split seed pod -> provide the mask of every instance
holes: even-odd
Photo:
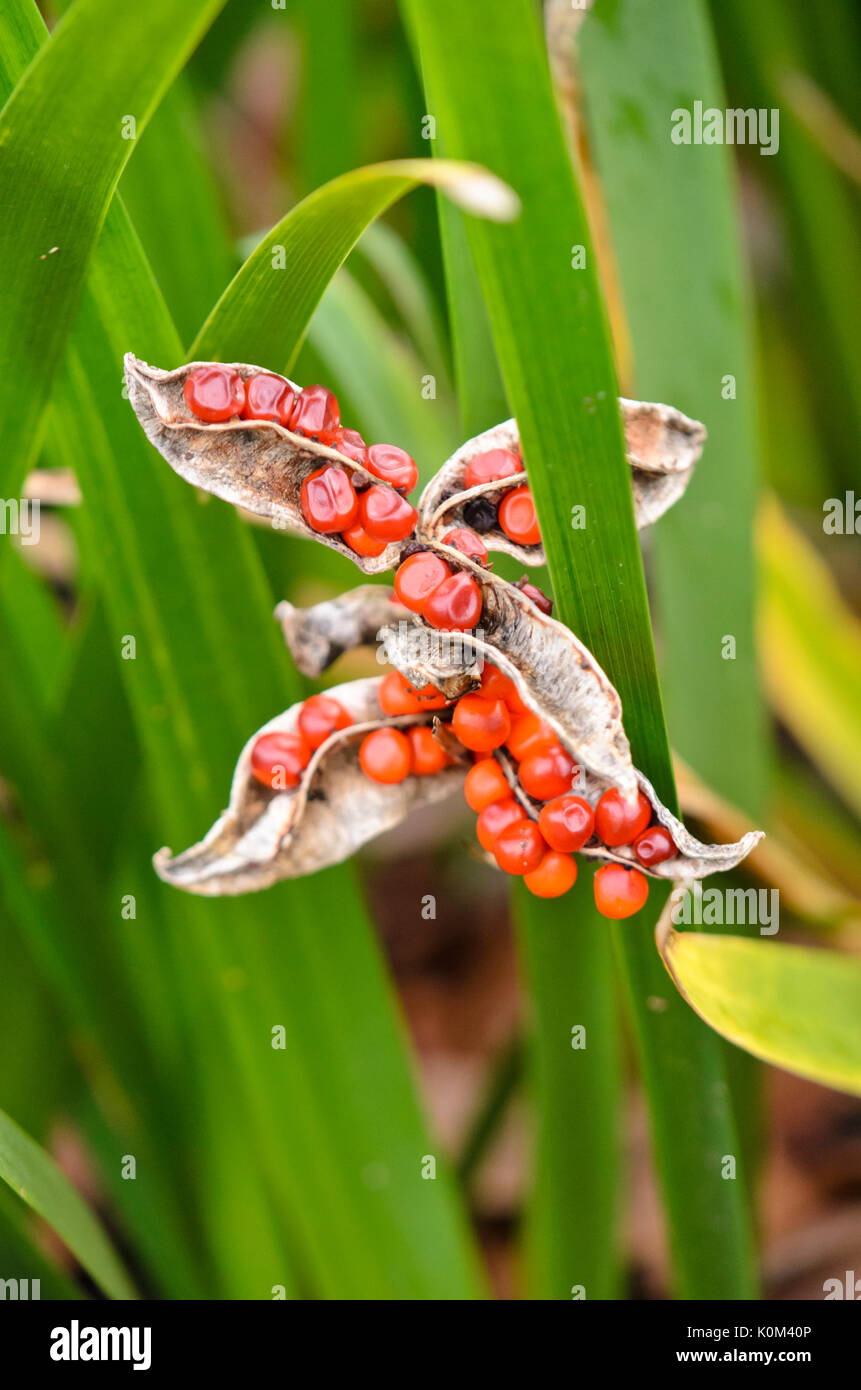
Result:
[[[263,786],[251,773],[251,752],[261,734],[297,732],[301,701],[257,730],[242,749],[234,774],[228,807],[201,842],[175,857],[163,849],[153,859],[158,875],[167,883],[204,896],[233,895],[266,888],[283,879],[306,875],[347,859],[369,840],[400,823],[411,811],[445,798],[462,787],[465,769],[454,765],[431,776],[409,775],[398,784],[384,785],[366,778],[358,763],[358,748],[363,736],[376,729],[432,724],[433,714],[385,718],[376,699],[380,681],[376,678],[343,683],[326,692],[341,704],[355,722],[330,736],[313,754],[297,787],[279,791]]]
[[[346,555],[367,574],[384,573],[398,563],[399,546],[391,543],[376,557],[359,556],[336,534],[323,534],[310,528],[300,507],[301,485],[311,472],[329,462],[344,470],[357,488],[373,485],[388,489],[386,483],[334,449],[305,436],[293,433],[276,422],[237,419],[211,425],[195,417],[186,405],[183,392],[186,379],[194,369],[211,364],[194,362],[170,372],[151,367],[130,353],[125,356],[125,374],[130,402],[148,438],[180,477],[207,492],[318,541]],[[231,363],[244,380],[265,370],[248,364]]]

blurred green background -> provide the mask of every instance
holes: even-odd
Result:
[[[143,15],[84,0],[66,6],[4,0],[0,27],[0,134],[10,155],[0,205],[4,497],[41,500],[38,545],[4,532],[0,549],[0,1107],[57,1162],[69,1185],[0,1129],[0,1172],[34,1200],[0,1189],[0,1278],[41,1278],[42,1297],[274,1298],[569,1298],[821,1296],[822,1280],[861,1259],[861,1108],[858,1101],[764,1066],[719,1040],[674,995],[652,946],[650,924],[613,934],[587,903],[523,904],[469,852],[470,816],[450,807],[405,825],[343,868],[233,902],[188,899],[155,879],[151,853],[196,841],[224,806],[235,755],[253,729],[311,689],[291,667],[270,614],[279,599],[308,604],[357,583],[356,569],[333,552],[271,530],[180,483],[146,442],[122,393],[123,351],[168,368],[183,362],[204,323],[212,357],[259,343],[245,358],[335,391],[345,424],[411,451],[425,481],[463,439],[515,411],[553,483],[553,419],[527,420],[530,382],[559,376],[581,403],[578,474],[603,495],[583,395],[609,375],[600,282],[621,393],[670,403],[705,422],[710,438],[688,495],[644,543],[660,684],[683,814],[704,837],[729,840],[754,823],[770,836],[737,882],[780,889],[782,938],[858,952],[861,592],[854,518],[859,410],[857,7],[845,2],[599,0],[586,18],[567,5],[360,0],[154,1]],[[444,154],[479,161],[507,180],[524,201],[521,229],[477,223],[427,187],[351,214],[368,228],[333,279],[325,268],[326,226],[307,229],[276,291],[222,295],[261,238],[315,188],[363,164]],[[566,577],[550,556],[557,602],[621,688],[635,754],[672,788],[637,576],[617,599],[594,557]],[[779,110],[780,149],[673,146],[668,113],[694,103]],[[555,302],[553,257],[587,243],[593,287]],[[736,1138],[741,1174],[731,1193],[704,1170]],[[341,659],[327,683],[380,670],[368,651]],[[328,282],[305,335],[290,303]],[[726,633],[737,640],[733,665],[717,659]],[[570,1045],[575,1024],[591,1038],[582,1057]],[[552,112],[551,70],[569,149]]]

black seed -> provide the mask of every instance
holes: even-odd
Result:
[[[400,564],[412,555],[422,552],[428,549],[426,545],[416,540],[408,542],[401,550],[399,556]]]
[[[486,497],[476,497],[468,500],[463,507],[463,519],[476,533],[483,534],[492,530],[498,525],[498,514],[497,507]]]

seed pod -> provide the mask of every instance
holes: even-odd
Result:
[[[281,625],[284,638],[298,669],[306,676],[316,678],[345,652],[376,641],[381,630],[395,619],[407,620],[411,617],[396,600],[392,589],[378,585],[363,585],[332,600],[326,600],[306,609],[298,608],[285,600],[278,604],[274,615]]]
[[[489,509],[496,510],[507,492],[528,482],[525,473],[464,489],[464,474],[471,459],[492,449],[503,449],[520,455],[521,449],[516,421],[509,420],[466,442],[439,470],[424,490],[418,505],[420,535],[439,540],[443,532],[462,523],[481,533],[489,549],[510,554],[534,567],[546,563],[542,545],[521,546],[508,539]],[[637,525],[641,529],[655,522],[684,492],[707,435],[703,426],[669,406],[621,399],[620,403]],[[487,510],[477,510],[480,502]]]
[[[184,383],[194,369],[210,364],[191,363],[170,372],[149,366],[129,353],[124,360],[129,399],[148,438],[180,477],[198,487],[236,505],[313,538],[347,556],[366,574],[383,573],[397,565],[400,545],[390,544],[377,556],[359,555],[336,534],[324,534],[309,527],[299,503],[302,485],[309,475],[327,463],[338,465],[358,489],[372,485],[388,490],[390,485],[373,476],[360,463],[311,438],[291,432],[275,421],[235,419],[210,425],[192,414],[183,395]],[[248,364],[230,364],[246,379],[265,370]]]
[[[154,858],[155,869],[164,881],[191,892],[207,896],[230,895],[263,889],[283,879],[309,874],[346,859],[368,841],[399,823],[414,809],[440,800],[462,788],[466,767],[455,765],[429,776],[409,775],[397,784],[383,784],[367,778],[359,767],[358,748],[366,734],[380,728],[405,728],[434,721],[433,713],[383,719],[377,700],[378,679],[366,679],[341,684],[326,692],[339,702],[355,722],[348,728],[336,732],[314,752],[297,788],[274,792],[257,781],[251,773],[252,748],[263,733],[297,731],[301,702],[257,730],[242,749],[234,774],[228,807],[201,842],[175,857],[163,849]]]
[[[382,634],[388,658],[414,684],[433,683],[452,699],[475,687],[483,661],[490,661],[512,680],[525,704],[550,724],[558,738],[576,760],[631,800],[636,795],[636,779],[622,722],[621,702],[615,688],[589,651],[566,626],[541,612],[518,588],[478,566],[457,550],[435,542],[430,547],[454,569],[468,572],[480,587],[483,603],[480,625],[472,632],[460,633],[455,643],[447,632],[436,634],[418,617],[419,635],[405,624]]]

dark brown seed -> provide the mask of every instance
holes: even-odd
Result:
[[[463,517],[466,524],[479,534],[484,534],[495,528],[498,523],[498,509],[487,497],[476,497],[468,500],[463,507]]]

